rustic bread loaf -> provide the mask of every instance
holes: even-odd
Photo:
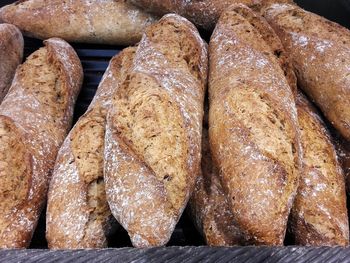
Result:
[[[290,3],[294,1],[290,0],[205,0],[199,1],[177,0],[130,0],[130,2],[142,8],[146,11],[158,15],[164,15],[168,13],[176,13],[185,17],[191,21],[200,28],[208,30],[212,30],[219,18],[221,13],[232,5],[239,3],[249,6],[258,10],[262,7],[261,6],[269,2],[285,2]]]
[[[247,243],[254,244],[283,245],[288,216],[297,190],[299,176],[298,172],[301,162],[297,113],[293,94],[280,64],[268,42],[263,39],[264,32],[259,31],[259,27],[254,25],[233,7],[222,14],[211,38],[209,48],[210,59],[209,86],[209,140],[214,163],[219,169],[223,188],[227,196],[230,207],[238,227],[243,234]],[[240,6],[239,9],[247,7]]]
[[[10,86],[15,73],[17,67],[22,61],[24,44],[22,35],[20,31],[14,26],[9,24],[0,24],[0,104],[6,94]]]
[[[74,105],[82,83],[83,74],[81,64],[75,52],[69,44],[57,37],[44,41],[45,46],[28,57],[25,63],[18,68],[10,89],[8,93],[0,107],[0,162],[1,166],[0,187],[0,204],[1,208],[0,221],[0,248],[11,248],[28,247],[39,216],[46,200],[46,196],[50,175],[55,162],[57,152],[70,128]]]
[[[79,0],[70,1],[54,0],[21,0],[0,9],[0,21],[10,23],[15,25],[26,35],[42,39],[46,39],[50,37],[60,37],[68,41],[74,42],[93,43],[111,44],[116,45],[127,45],[137,43],[141,38],[144,28],[155,21],[155,17],[146,13],[123,0],[105,0],[101,1]]]
[[[146,30],[137,50],[132,67],[126,79],[116,92],[107,120],[105,151],[105,178],[107,199],[113,214],[121,225],[127,230],[134,246],[138,247],[159,246],[167,243],[182,213],[193,190],[196,178],[199,173],[204,95],[207,76],[207,49],[196,28],[184,18],[176,15],[167,15]]]
[[[196,227],[205,239],[207,245],[214,246],[223,246],[244,245],[244,237],[237,226],[229,205],[228,201],[222,187],[219,176],[219,171],[213,164],[210,152],[208,131],[208,127],[203,126],[202,145],[201,173],[198,177],[196,182],[194,191],[189,202],[189,213]]]
[[[291,231],[294,236],[296,245],[311,245],[315,246],[338,245],[347,245],[349,242],[349,228],[346,203],[346,199],[345,184],[343,174],[337,159],[336,153],[329,134],[323,122],[313,107],[306,99],[303,95],[299,94],[297,98],[297,103],[298,117],[301,133],[301,140],[303,151],[303,164],[298,191],[292,210],[290,218],[290,223]]]
[[[46,236],[48,241],[49,248],[62,249],[91,248],[101,248],[107,246],[107,238],[113,231],[117,225],[110,211],[106,198],[103,176],[103,156],[106,115],[114,92],[124,77],[122,69],[129,67],[133,59],[135,48],[127,48],[112,59],[105,73],[94,98],[87,111],[78,121],[68,135],[59,151],[49,190],[48,199]]]
[[[350,76],[349,72],[350,64],[350,31],[315,14],[306,11],[294,5],[284,4],[274,4],[265,9],[264,15],[279,36],[290,55],[300,86],[305,92],[317,105],[326,117],[343,136],[350,141],[350,113],[349,109],[350,101]]]

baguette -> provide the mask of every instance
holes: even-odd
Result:
[[[111,213],[106,199],[103,175],[103,155],[105,127],[107,110],[111,102],[111,97],[123,77],[122,68],[130,66],[136,48],[128,48],[112,59],[99,86],[96,94],[86,113],[80,118],[68,135],[59,151],[48,194],[47,223],[46,236],[49,248],[60,249],[95,248],[107,247],[107,238],[115,229],[117,225]]]
[[[267,2],[285,2],[292,3],[292,0],[205,0],[199,1],[177,0],[130,0],[130,2],[143,9],[148,12],[153,13],[160,16],[169,13],[176,13],[185,17],[188,19],[200,28],[207,30],[213,30],[222,12],[234,4],[241,3],[258,10]]]
[[[263,38],[264,33],[239,9],[245,8],[249,12],[248,8],[241,5],[230,8],[222,14],[211,38],[209,48],[210,59],[209,88],[209,139],[213,162],[219,168],[222,185],[238,227],[243,234],[248,244],[283,245],[288,216],[297,190],[299,176],[298,172],[301,162],[297,113],[293,93],[278,60],[268,42]],[[261,17],[260,24],[267,26]]]
[[[147,29],[136,52],[132,67],[126,79],[118,89],[114,97],[107,119],[105,155],[105,178],[107,197],[112,213],[123,227],[127,230],[132,242],[135,247],[161,246],[167,243],[182,213],[193,190],[196,178],[199,172],[204,97],[207,75],[207,51],[205,42],[201,39],[196,28],[184,18],[176,15],[168,15]]]
[[[70,1],[52,0],[21,0],[0,9],[0,21],[16,25],[25,35],[42,39],[46,39],[52,37],[59,37],[71,42],[91,43],[117,45],[128,45],[137,43],[141,38],[143,29],[157,19],[153,16],[148,14],[126,2],[125,0],[105,0],[101,1],[79,0]]]
[[[336,153],[329,134],[323,122],[318,115],[316,111],[303,95],[299,94],[297,98],[297,103],[298,117],[301,133],[301,140],[303,151],[303,166],[297,195],[291,212],[290,221],[290,227],[295,239],[296,245],[328,246],[341,245],[348,245],[349,241],[349,226],[347,214],[345,184],[343,174],[337,159]]]
[[[341,134],[345,139],[350,140],[350,112],[348,108],[350,104],[350,76],[349,72],[350,64],[350,31],[315,14],[306,11],[294,5],[284,4],[275,4],[266,8],[263,12],[265,17],[279,36],[290,55],[300,86],[303,90],[316,104],[327,118]]]
[[[6,94],[10,86],[16,70],[17,66],[22,62],[23,54],[24,43],[23,38],[21,33],[15,26],[8,24],[0,24],[0,104]]]
[[[0,204],[2,213],[0,215],[0,248],[21,248],[28,247],[34,230],[46,199],[48,184],[58,150],[70,127],[73,114],[74,105],[82,83],[83,74],[80,60],[71,46],[63,40],[55,38],[44,41],[45,47],[41,48],[28,57],[25,63],[18,68],[11,86],[9,92],[0,107],[0,161],[1,165],[0,188]]]

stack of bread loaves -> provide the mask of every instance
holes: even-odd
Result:
[[[283,245],[287,231],[297,245],[349,245],[349,228],[346,200],[346,181],[350,183],[350,31],[336,24],[302,9],[289,0],[226,0],[222,1],[146,0],[23,0],[0,8],[0,29],[0,248],[28,248],[40,215],[47,201],[46,236],[49,248],[58,249],[98,248],[108,247],[108,240],[118,238],[114,233],[118,227],[125,228],[134,247],[163,246],[167,244],[185,208],[207,244],[213,246],[256,245]],[[73,110],[83,79],[82,67],[75,50],[65,41],[129,46],[112,58],[89,107],[71,129]],[[30,55],[22,65],[23,39],[20,31],[27,36],[44,39],[44,46]],[[207,33],[213,30],[208,46],[195,26]]]

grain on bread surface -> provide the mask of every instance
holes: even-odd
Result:
[[[272,4],[263,11],[265,17],[279,36],[289,54],[297,76],[299,85],[315,104],[320,108],[322,112],[337,130],[348,140],[350,139],[350,113],[348,105],[350,104],[350,76],[349,72],[350,64],[350,31],[339,25],[315,14],[306,11],[295,5],[283,4]]]
[[[71,125],[74,105],[82,83],[82,68],[78,57],[69,44],[57,37],[44,41],[45,47],[41,48],[28,57],[25,63],[18,68],[10,89],[0,108],[1,133],[4,134],[0,148],[2,159],[2,168],[1,185],[7,185],[1,195],[4,209],[1,214],[0,223],[0,246],[4,248],[11,248],[28,247],[38,219],[46,199],[46,195],[49,181],[54,164],[57,152]],[[13,165],[18,169],[13,169]]]
[[[158,22],[147,29],[137,49],[132,67],[126,79],[119,88],[114,97],[113,103],[107,118],[105,157],[105,173],[107,198],[113,214],[121,225],[127,230],[134,246],[138,247],[159,246],[167,243],[188,201],[200,168],[200,154],[204,97],[207,75],[207,47],[194,26],[184,18],[176,15],[166,15]]]
[[[222,184],[238,226],[243,233],[248,243],[257,244],[282,245],[286,229],[288,217],[298,186],[301,151],[296,107],[292,90],[278,60],[269,44],[264,40],[263,33],[239,12],[234,8],[223,13],[215,29],[210,41],[209,50],[210,57],[209,90],[209,140],[214,164],[218,167]],[[247,8],[242,5],[238,8]]]
[[[180,15],[188,19],[201,29],[209,30],[209,31],[213,30],[222,12],[229,8],[232,4],[243,4],[255,9],[256,11],[260,10],[262,6],[266,5],[271,2],[275,2],[292,3],[292,0],[203,0],[199,1],[177,0],[130,0],[130,2],[143,9],[148,12],[153,13],[156,15],[164,15],[168,13],[175,13]]]

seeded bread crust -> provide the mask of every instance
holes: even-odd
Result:
[[[234,5],[229,9],[234,11],[246,19],[250,24],[260,35],[265,42],[269,45],[270,49],[271,50],[265,51],[265,55],[270,56],[273,60],[277,59],[277,61],[282,69],[290,87],[295,97],[296,97],[297,93],[297,79],[293,69],[293,67],[289,58],[289,54],[285,50],[281,41],[274,31],[269,25],[265,19],[255,12],[243,5]]]
[[[164,15],[168,13],[176,13],[187,18],[199,27],[209,30],[213,29],[221,13],[227,8],[233,4],[240,3],[247,5],[253,5],[259,2],[256,0],[210,0],[198,1],[176,0],[157,0],[153,1],[149,0],[130,0],[130,2],[145,9],[145,11],[154,13],[158,15]]]
[[[116,93],[107,118],[105,157],[105,176],[107,199],[113,214],[121,225],[127,230],[134,246],[138,247],[161,246],[167,243],[182,213],[193,190],[196,178],[199,173],[200,165],[201,140],[204,96],[207,76],[207,47],[194,26],[184,18],[176,15],[168,15],[147,29],[138,47],[130,72]]]
[[[1,175],[0,179],[1,191],[0,196],[2,211],[0,218],[0,248],[21,248],[28,247],[34,230],[46,199],[48,185],[58,150],[66,135],[71,125],[74,105],[82,83],[83,74],[81,64],[78,57],[69,44],[57,37],[44,41],[45,46],[32,54],[17,70],[9,92],[0,107],[0,136]]]
[[[345,185],[344,177],[340,166],[337,159],[336,153],[329,134],[323,122],[315,109],[306,99],[301,93],[297,98],[297,104],[298,116],[301,133],[301,139],[303,150],[303,167],[301,171],[300,183],[295,201],[291,212],[290,221],[291,231],[295,238],[295,244],[300,245],[325,246],[348,245],[349,241],[349,226],[347,213]]]
[[[24,43],[23,38],[21,33],[15,26],[8,24],[0,24],[0,78],[0,104],[3,99],[7,93],[10,86],[15,73],[17,66],[22,62],[23,54]]]
[[[209,138],[211,151],[214,164],[219,169],[222,185],[238,227],[243,234],[246,241],[251,244],[282,245],[286,229],[288,216],[297,190],[301,160],[301,150],[299,136],[297,114],[293,93],[278,60],[268,42],[264,40],[263,33],[239,12],[234,8],[222,14],[211,38],[209,48],[210,59],[209,90]],[[241,5],[240,8],[247,8]]]
[[[299,84],[304,91],[321,110],[326,117],[342,135],[348,140],[350,140],[350,112],[348,108],[350,104],[350,76],[349,72],[350,62],[350,31],[339,25],[317,15],[306,11],[294,5],[282,4],[273,4],[265,9],[264,15],[279,36],[289,54],[297,76]]]
[[[223,246],[244,245],[245,241],[243,235],[237,226],[235,219],[232,213],[227,199],[222,187],[218,169],[213,164],[210,152],[208,131],[208,127],[203,126],[202,147],[201,173],[197,179],[194,191],[189,202],[189,213],[197,229],[202,234],[208,246]]]
[[[52,37],[59,37],[71,42],[98,43],[116,45],[128,45],[137,43],[141,38],[144,28],[155,21],[155,17],[128,3],[124,0],[105,0],[101,1],[81,0],[21,0],[0,9],[0,21],[16,25],[25,35],[42,39],[46,39]]]
[[[199,1],[177,0],[130,0],[130,2],[143,9],[147,12],[149,12],[159,16],[164,15],[168,13],[175,13],[185,17],[195,24],[198,27],[209,31],[213,30],[222,12],[229,8],[231,5],[240,3],[248,6],[258,11],[265,5],[271,2],[293,3],[293,0],[203,0]]]
[[[113,95],[125,76],[126,69],[131,65],[136,48],[127,48],[112,59],[105,73],[94,98],[87,111],[78,121],[68,135],[59,152],[49,189],[47,215],[47,237],[49,248],[59,249],[98,248],[107,247],[107,238],[117,226],[116,222],[110,211],[106,198],[103,176],[103,158],[106,116]]]

